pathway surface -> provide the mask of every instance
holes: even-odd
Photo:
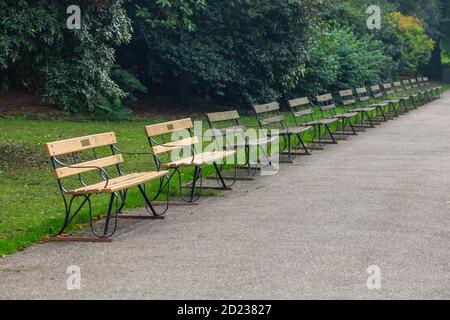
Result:
[[[45,298],[68,299],[80,298],[193,299],[383,299],[402,298],[425,299],[450,298],[450,93],[442,99],[344,142],[298,160],[296,164],[283,166],[278,176],[261,178],[254,182],[241,182],[235,191],[221,197],[205,199],[197,206],[172,208],[164,221],[125,223],[111,244],[48,243],[37,245],[27,250],[0,260],[0,298]],[[66,270],[71,264],[81,267],[82,289],[70,291],[65,288],[67,276]],[[367,268],[373,265],[380,266],[382,290],[368,290],[366,284],[368,277]]]

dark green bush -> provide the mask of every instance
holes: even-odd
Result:
[[[295,73],[306,60],[310,33],[315,20],[312,12],[316,7],[313,0],[301,1],[245,0],[208,0],[205,8],[194,12],[193,19],[196,26],[196,32],[190,32],[183,28],[151,30],[139,17],[134,18],[136,34],[134,46],[142,49],[143,54],[134,59],[142,72],[141,77],[150,84],[160,82],[171,85],[171,92],[181,92],[187,88],[192,90],[197,96],[233,103],[242,106],[278,99],[285,92],[285,75]]]
[[[392,59],[384,54],[383,45],[380,41],[375,40],[369,36],[365,36],[358,38],[351,30],[345,29],[332,29],[318,34],[309,53],[309,58],[306,64],[305,77],[300,79],[295,94],[311,96],[327,92],[335,92],[340,90],[373,84],[391,77],[390,68],[392,64]]]
[[[131,36],[131,24],[123,8],[122,0],[104,0],[100,9],[95,7],[90,0],[77,1],[82,13],[81,30],[69,30],[66,26],[67,15],[65,10],[74,2],[57,0],[49,1],[37,0],[33,1],[15,0],[0,1],[0,66],[3,76],[0,80],[9,84],[28,87],[41,93],[47,101],[71,112],[93,112],[105,98],[115,101],[125,94],[111,79],[110,72],[114,61],[115,47],[129,41]]]

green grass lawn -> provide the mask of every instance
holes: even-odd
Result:
[[[136,119],[120,122],[71,121],[65,120],[32,120],[23,118],[0,118],[0,183],[1,187],[0,200],[0,256],[6,255],[25,248],[47,236],[53,234],[59,229],[64,217],[64,208],[61,196],[55,180],[52,175],[50,163],[44,154],[42,145],[47,142],[93,134],[114,131],[117,135],[119,148],[136,152],[148,152],[149,148],[143,129],[145,125],[166,121],[164,118],[144,119]],[[154,171],[154,165],[150,157],[125,156],[125,172]],[[99,195],[94,197],[94,211],[96,216],[103,214],[107,204],[107,197]],[[129,196],[127,210],[144,205],[143,201],[134,187]],[[87,212],[83,212],[71,226],[68,231],[75,231],[86,228],[88,220]],[[250,127],[256,127],[258,122],[252,117],[243,117],[241,122]],[[183,170],[183,179],[188,182],[191,178],[191,169]],[[213,174],[212,168],[207,168],[205,175]],[[293,118],[287,114],[288,122],[293,124]],[[444,90],[450,89],[450,85],[445,85]]]

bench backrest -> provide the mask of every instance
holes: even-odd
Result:
[[[379,85],[374,85],[370,87],[372,93],[372,97],[377,98],[375,99],[379,99],[383,97],[384,95]]]
[[[338,115],[336,109],[337,107],[335,102],[334,101],[332,94],[328,93],[327,94],[316,96],[316,101],[319,106],[322,116],[324,119],[326,117],[326,113],[330,112],[334,115]]]
[[[253,109],[256,115],[258,121],[261,128],[271,128],[284,129],[287,127],[285,123],[284,117],[281,113],[279,103],[275,102],[266,104],[253,106]]]
[[[119,164],[123,163],[123,158],[121,154],[115,154],[113,147],[117,142],[115,134],[112,132],[63,140],[44,144],[44,149],[47,155],[52,161],[54,177],[58,180],[89,172],[98,170],[98,168],[106,168],[112,166],[116,166],[120,174]],[[105,147],[110,148],[111,156],[98,158],[97,148]],[[88,150],[92,160],[79,160],[79,154],[84,153],[84,158],[86,158]],[[62,158],[68,158],[63,160]]]
[[[405,89],[404,88],[401,81],[396,81],[393,83],[393,87],[396,93],[400,93],[404,92]]]
[[[366,87],[359,87],[361,88],[356,88],[356,92],[359,102],[366,103],[370,100],[370,94],[367,89]]]
[[[410,81],[411,84],[413,88],[418,88],[419,86],[417,80],[415,78],[411,78]]]
[[[291,110],[291,112],[297,125],[299,125],[303,123],[306,118],[309,122],[310,121],[314,120],[314,110],[310,101],[307,97],[303,97],[301,98],[293,99],[288,101],[289,106]]]
[[[212,132],[212,136],[216,138],[221,137],[226,137],[228,142],[229,135],[231,135],[234,141],[234,137],[239,136],[245,140],[245,128],[240,122],[240,117],[238,111],[234,110],[232,111],[225,111],[221,112],[207,113],[207,121]]]
[[[395,91],[393,85],[390,83],[385,83],[382,85],[385,95],[387,96],[391,96],[395,94]]]
[[[198,138],[194,136],[192,130],[194,125],[191,118],[184,119],[146,126],[145,129],[145,133],[149,141],[152,152],[156,155],[167,154],[180,149],[189,148],[193,151],[195,151],[195,147],[199,142]],[[180,133],[182,132],[187,132],[188,138],[177,140],[171,138],[174,133]],[[157,141],[158,137],[161,141]]]
[[[345,107],[348,106],[352,106],[356,104],[357,102],[357,100],[354,94],[353,90],[349,89],[347,90],[343,90],[339,91],[339,94],[341,98],[343,106]]]
[[[402,82],[405,90],[408,91],[410,91],[412,88],[411,84],[409,80],[403,80]]]

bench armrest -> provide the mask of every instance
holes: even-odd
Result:
[[[155,154],[150,151],[146,152],[131,152],[125,151],[119,148],[115,145],[113,145],[114,150],[115,150],[122,154],[129,155],[149,155],[153,157],[154,158],[157,169],[159,171],[161,167],[161,161],[159,157]]]
[[[54,158],[54,161],[60,165],[67,168],[71,168],[90,169],[96,169],[100,172],[101,176],[105,179],[105,189],[109,184],[109,180],[110,180],[107,172],[104,168],[97,166],[88,166],[76,164],[70,165],[65,163],[58,159]]]

